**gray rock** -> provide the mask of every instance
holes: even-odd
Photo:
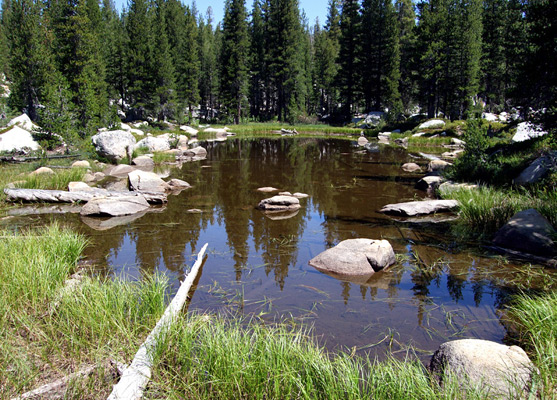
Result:
[[[29,174],[32,175],[50,174],[54,174],[54,172],[51,168],[45,167],[40,167],[38,168]]]
[[[297,210],[301,208],[300,204],[298,199],[292,196],[275,196],[263,200],[258,204],[257,208],[266,211],[276,212],[291,211]]]
[[[157,192],[161,193],[171,189],[169,185],[164,181],[156,174],[151,172],[147,172],[139,170],[135,170],[128,174],[129,185],[131,189],[136,191]]]
[[[433,119],[425,122],[420,125],[419,125],[418,129],[426,129],[441,128],[445,126],[445,122],[442,120],[437,119]]]
[[[533,124],[529,122],[522,122],[517,125],[517,129],[515,134],[512,139],[513,142],[521,142],[545,135],[548,133],[542,130],[541,126]]]
[[[73,168],[91,168],[89,161],[85,160],[78,160],[80,161],[76,161],[70,166]]]
[[[460,149],[459,150],[455,150],[451,152],[445,152],[441,154],[441,157],[447,159],[453,160],[464,154],[464,150]]]
[[[169,186],[174,189],[181,189],[190,188],[191,186],[188,182],[178,179],[171,179],[168,183]]]
[[[124,164],[119,164],[121,165],[114,166],[110,166],[105,169],[104,174],[109,176],[116,177],[127,177],[128,174],[136,170],[136,168],[132,166]]]
[[[149,168],[154,167],[154,162],[152,158],[144,155],[145,156],[140,156],[135,158],[132,160],[132,164],[137,166],[140,167],[145,167]]]
[[[125,158],[130,154],[131,154],[136,143],[136,140],[131,133],[123,130],[116,130],[112,131],[101,132],[91,138],[96,151],[100,156],[104,157],[112,162],[116,162]]]
[[[280,192],[279,191],[278,196],[292,196],[292,193],[287,191],[282,191],[284,192]]]
[[[29,132],[33,131],[33,130],[38,128],[38,126],[32,122],[28,115],[24,113],[17,117],[16,117],[9,121],[7,125],[8,127],[13,126],[17,126]]]
[[[299,199],[305,198],[309,197],[309,195],[304,193],[296,192],[291,195]]]
[[[351,239],[342,241],[336,246],[321,253],[309,261],[310,265],[321,271],[340,275],[353,276],[369,276],[382,269],[387,267],[395,262],[395,254],[389,242],[385,240],[375,240],[374,239]]]
[[[167,137],[159,137],[149,136],[136,143],[135,147],[136,149],[143,148],[147,149],[151,152],[159,151],[160,152],[168,150],[171,148],[170,142]]]
[[[149,205],[143,196],[126,196],[124,197],[118,197],[114,198],[108,197],[98,197],[92,199],[84,205],[80,213],[81,215],[116,216],[121,216],[133,214],[147,210]]]
[[[362,136],[358,138],[358,145],[360,146],[364,146],[367,142],[368,144],[368,140],[364,137]]]
[[[433,213],[450,211],[458,207],[458,201],[454,200],[428,200],[424,201],[419,201],[400,203],[385,205],[379,212],[387,214],[407,216],[413,216],[433,214]]]
[[[514,184],[521,185],[526,185],[531,184],[537,182],[547,175],[549,171],[557,169],[557,151],[540,157],[531,163],[513,182]]]
[[[517,346],[508,346],[485,340],[471,339],[463,339],[443,343],[434,354],[430,363],[430,370],[442,382],[442,375],[449,372],[455,375],[460,384],[463,391],[469,388],[480,387],[487,391],[490,399],[513,399],[528,398],[531,389],[532,379],[536,373],[536,369],[523,349]]]
[[[462,183],[455,183],[451,181],[447,181],[439,185],[439,192],[443,194],[465,189],[468,190],[476,190],[480,187],[476,184]]]
[[[403,171],[412,173],[413,172],[421,171],[421,167],[418,164],[414,163],[404,163],[401,168],[403,169]]]
[[[179,129],[193,136],[195,136],[198,134],[198,130],[194,128],[185,125],[181,125]]]
[[[83,182],[70,182],[68,185],[68,190],[69,192],[82,191],[92,190],[92,186],[91,188],[87,183]]]
[[[204,148],[200,146],[184,151],[183,155],[190,157],[206,157],[207,155],[207,150]]]
[[[529,209],[517,213],[497,232],[493,240],[494,244],[500,247],[545,257],[551,257],[557,255],[557,249],[553,239],[556,235],[556,231],[548,221],[537,211],[533,209]]]
[[[451,144],[458,147],[463,148],[465,147],[466,143],[465,141],[457,138],[452,138],[451,140]]]
[[[431,192],[435,191],[436,188],[446,180],[442,176],[436,175],[426,175],[415,184],[416,189]]]
[[[428,172],[439,171],[441,171],[452,165],[452,164],[446,161],[442,160],[434,160],[430,161],[427,168]]]

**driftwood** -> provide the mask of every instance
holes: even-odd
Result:
[[[98,367],[96,364],[88,367],[50,383],[33,390],[25,393],[18,397],[11,400],[40,399],[63,399],[66,389],[69,382],[75,379],[89,376],[93,374]],[[121,376],[126,367],[125,365],[116,361],[110,360],[110,369],[113,369],[115,373]]]
[[[129,367],[125,370],[118,384],[114,386],[113,391],[107,400],[136,400],[141,399],[147,384],[151,376],[151,369],[153,361],[153,352],[160,336],[163,335],[172,324],[186,301],[190,289],[199,271],[205,251],[208,245],[207,242],[198,254],[197,258],[190,272],[186,277],[175,296],[156,325],[138,351]]]
[[[111,191],[104,189],[92,188],[89,190],[72,192],[57,190],[29,189],[13,189],[7,188],[3,190],[7,197],[7,201],[38,202],[67,203],[86,202],[96,197],[112,197],[135,196],[142,196],[151,204],[162,204],[167,202],[167,198],[166,194],[162,193],[139,191]]]

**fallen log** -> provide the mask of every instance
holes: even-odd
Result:
[[[18,201],[27,202],[73,203],[80,202],[86,202],[96,197],[113,197],[136,196],[143,196],[149,204],[162,204],[167,202],[167,198],[166,194],[162,193],[139,191],[110,191],[105,189],[93,188],[89,190],[72,192],[57,190],[31,189],[13,189],[7,188],[3,190],[7,197],[6,200],[14,202]]]
[[[114,388],[107,400],[137,400],[142,398],[144,391],[151,376],[151,369],[153,362],[153,352],[160,336],[164,334],[173,323],[187,299],[189,291],[199,271],[207,245],[207,242],[198,254],[197,258],[190,272],[185,278],[174,298],[165,311],[163,315],[140,348],[128,368],[124,371],[120,380]]]
[[[98,367],[98,365],[92,365],[55,381],[44,385],[38,388],[25,393],[18,397],[11,399],[14,400],[37,399],[60,399],[64,398],[66,388],[69,382],[75,379],[91,376]],[[109,368],[114,370],[115,373],[121,376],[126,367],[125,365],[114,360],[110,360]]]

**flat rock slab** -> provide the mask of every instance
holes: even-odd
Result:
[[[517,213],[497,232],[493,240],[493,244],[500,247],[545,257],[552,257],[557,255],[557,249],[553,239],[556,234],[555,230],[546,218],[542,216],[539,212],[533,209],[529,209]]]
[[[116,198],[112,197],[100,197],[92,199],[84,205],[80,213],[81,215],[86,216],[94,215],[101,216],[113,216],[113,217],[129,215],[145,211],[149,208],[149,204],[142,196],[127,196],[125,197],[120,197]]]
[[[136,191],[142,191],[157,192],[162,193],[166,191],[171,189],[169,185],[164,181],[156,174],[151,172],[147,172],[139,170],[135,170],[128,174],[129,184],[132,189]]]
[[[395,254],[389,242],[385,240],[362,239],[350,239],[342,241],[336,246],[321,253],[309,261],[310,265],[319,270],[326,273],[330,273],[342,276],[369,276],[382,269],[387,267],[395,262]]]
[[[523,349],[517,346],[508,346],[490,341],[474,339],[464,339],[443,343],[434,354],[430,363],[430,369],[441,381],[443,374],[450,371],[457,377],[463,390],[473,387],[481,387],[489,392],[489,399],[513,399],[528,398],[533,377],[536,371],[534,366]]]
[[[454,200],[429,200],[425,201],[419,201],[400,203],[385,205],[379,212],[392,215],[411,216],[426,215],[441,212],[445,212],[450,211],[458,207],[459,205],[458,201]]]
[[[294,211],[300,209],[301,207],[297,198],[290,196],[275,196],[263,200],[258,204],[257,208],[266,211],[275,212]]]

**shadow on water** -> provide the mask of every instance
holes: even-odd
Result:
[[[266,321],[288,318],[313,325],[315,334],[330,348],[347,347],[365,350],[382,358],[388,350],[401,355],[412,345],[425,360],[444,340],[472,337],[502,342],[506,333],[496,313],[513,289],[522,266],[507,264],[501,258],[490,258],[477,249],[459,244],[450,233],[450,223],[423,223],[392,219],[376,212],[385,204],[425,197],[410,185],[417,177],[402,172],[399,165],[413,160],[404,149],[382,145],[378,152],[363,152],[354,144],[346,140],[299,138],[260,138],[206,143],[207,160],[169,167],[168,176],[188,181],[194,187],[170,198],[166,208],[132,217],[115,220],[82,220],[76,213],[13,217],[3,223],[13,225],[39,225],[57,219],[87,235],[91,243],[84,254],[98,265],[99,272],[108,275],[125,275],[137,280],[158,271],[167,274],[176,288],[204,243],[209,242],[209,249],[188,310],[206,312],[232,311],[253,314]],[[364,282],[344,281],[319,272],[307,264],[312,257],[345,239],[360,237],[390,240],[399,258],[397,264]],[[269,196],[255,190],[264,186],[273,186],[281,190],[310,194],[299,211],[283,218],[270,218],[254,208],[260,200]],[[535,280],[543,274],[533,274],[530,266],[529,278]]]

